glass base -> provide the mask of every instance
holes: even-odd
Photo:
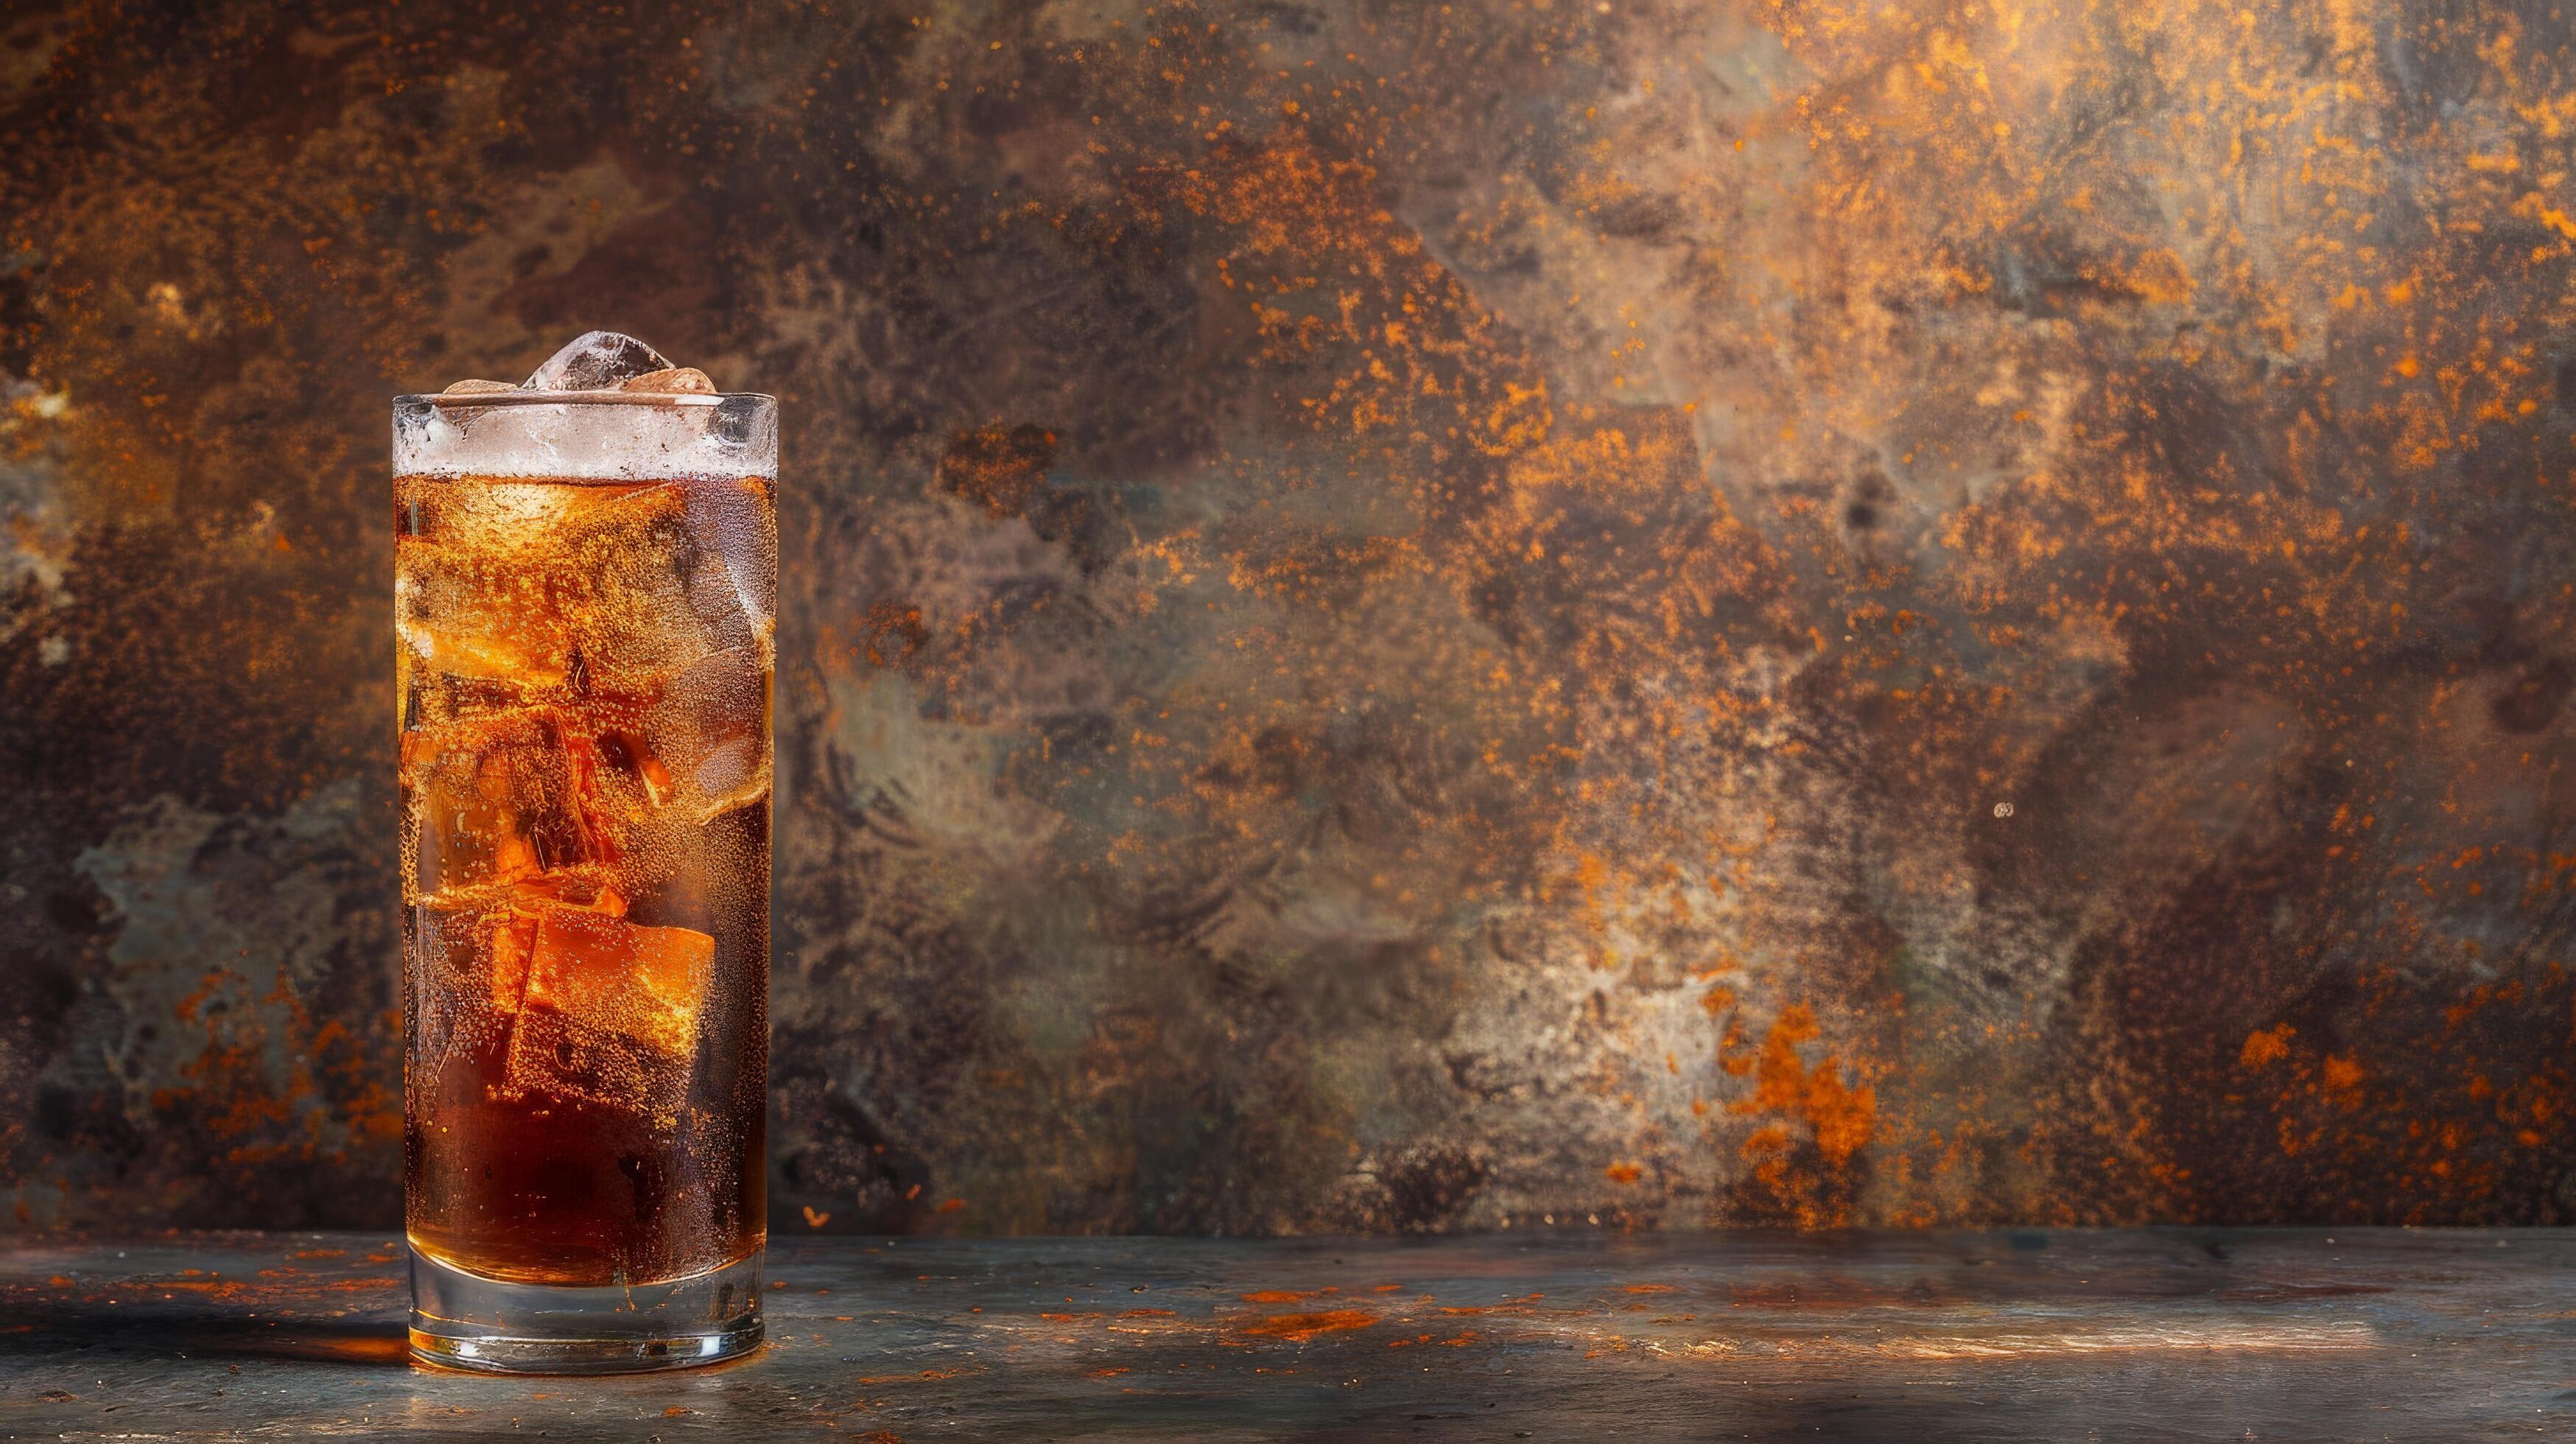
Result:
[[[758,1309],[762,1252],[687,1278],[650,1284],[586,1287],[505,1282],[475,1275],[438,1261],[415,1247],[411,1251],[412,1304],[409,1337],[412,1356],[427,1363],[480,1372],[519,1374],[608,1374],[690,1367],[737,1357],[758,1348],[764,1333]]]

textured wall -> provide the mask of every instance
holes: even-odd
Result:
[[[773,1175],[785,1228],[1265,1232],[1567,1224],[2247,1220],[2573,1221],[2576,678],[2576,22],[2556,3],[1638,0],[980,6],[69,6],[0,20],[0,1196],[20,1226],[391,1221],[398,1159],[386,397],[468,375],[517,377],[573,331],[615,326],[786,406]]]

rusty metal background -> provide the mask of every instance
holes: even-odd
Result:
[[[386,397],[464,376],[517,377],[571,332],[613,326],[786,405],[773,1200],[793,1231],[1382,1231],[1580,1224],[2576,1220],[2569,813],[2576,565],[2576,18],[2541,0],[1843,4],[1815,0],[306,7],[242,4],[13,6],[0,37],[0,1227],[390,1224],[398,1210]]]

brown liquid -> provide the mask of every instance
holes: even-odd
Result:
[[[416,476],[397,481],[397,618],[402,744],[408,1230],[415,1247],[466,1271],[511,1281],[595,1285],[685,1277],[745,1256],[762,1243],[775,486],[764,478],[689,478],[649,484]]]

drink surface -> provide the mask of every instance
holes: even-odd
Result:
[[[746,1256],[762,1243],[775,536],[773,480],[760,476],[611,480],[415,474],[397,479],[397,612],[406,1014],[406,1176],[412,1244],[465,1271],[515,1282],[590,1285],[683,1278]]]

